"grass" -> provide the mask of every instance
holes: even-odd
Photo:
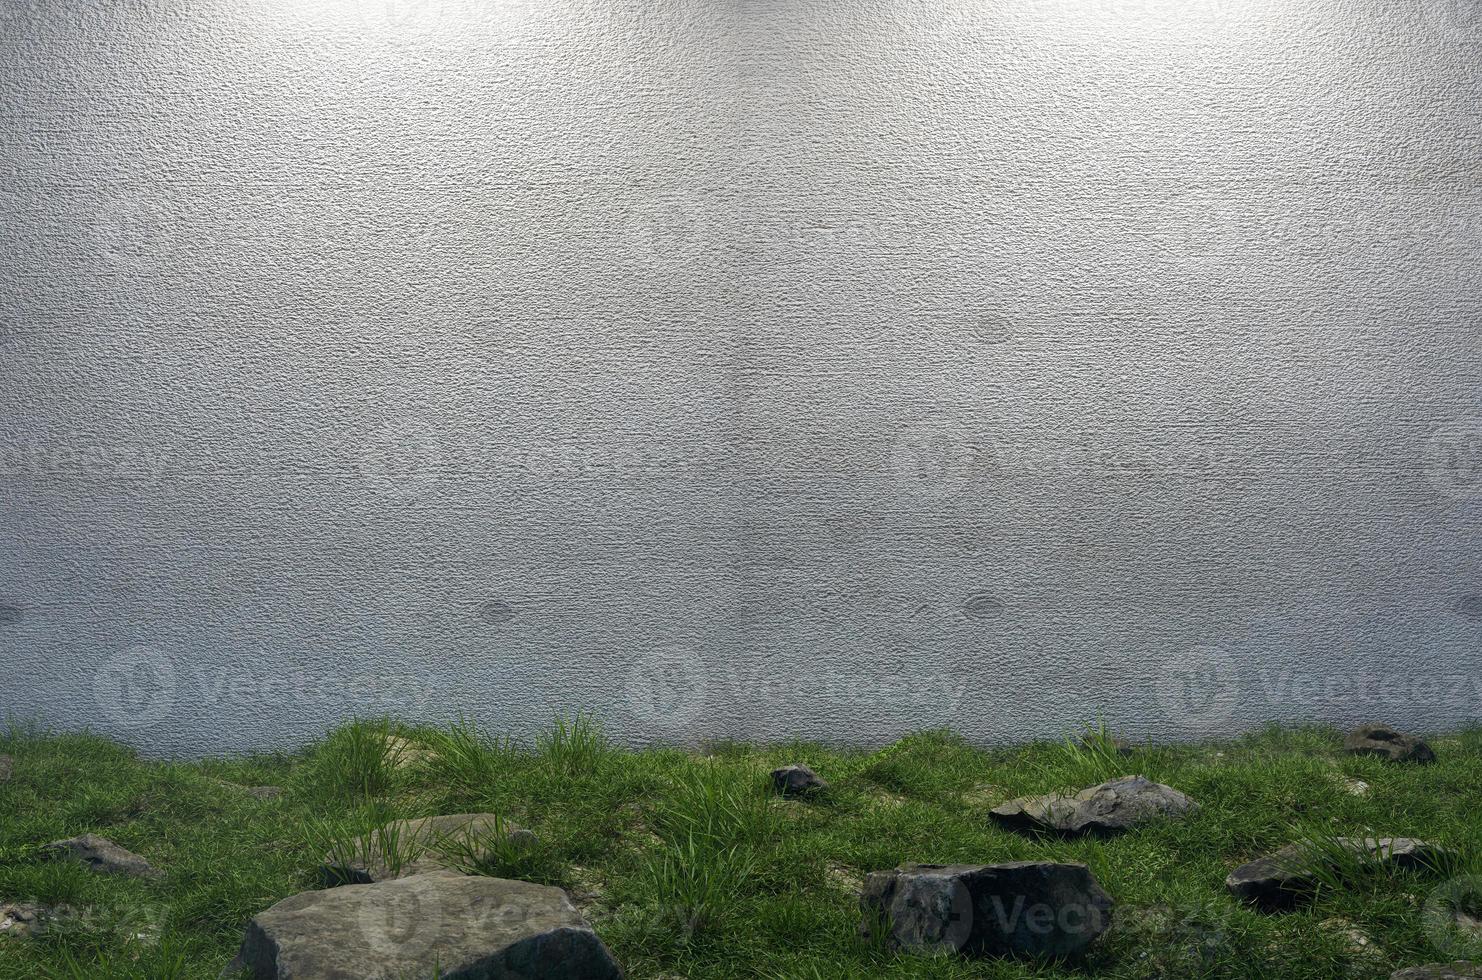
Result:
[[[1103,728],[1058,742],[984,751],[949,732],[921,732],[877,751],[722,743],[700,751],[615,749],[589,719],[563,719],[528,746],[481,731],[470,720],[436,731],[376,720],[352,722],[297,755],[150,763],[99,737],[0,729],[0,752],[16,757],[14,779],[0,788],[0,899],[67,907],[65,926],[30,939],[0,939],[0,978],[214,978],[235,952],[246,919],[285,896],[319,886],[320,859],[398,818],[487,811],[537,833],[537,845],[507,841],[501,830],[435,843],[465,870],[557,884],[568,889],[635,980],[646,978],[1069,978],[1240,977],[1381,978],[1400,967],[1482,952],[1445,928],[1452,908],[1477,916],[1482,899],[1482,827],[1472,810],[1482,793],[1482,730],[1436,739],[1437,764],[1405,767],[1341,754],[1339,733],[1323,729],[1269,730],[1220,744],[1140,746],[1124,757]],[[1086,862],[1117,903],[1113,927],[1080,963],[977,961],[893,953],[858,936],[857,889],[866,872],[907,862],[978,863],[1045,858]],[[1108,839],[1037,839],[999,830],[986,819],[987,809],[1016,795],[1078,789],[1132,772],[1175,786],[1203,804],[1197,816]],[[1334,858],[1311,903],[1287,914],[1268,914],[1240,907],[1223,891],[1223,877],[1234,865],[1292,842]],[[41,844],[87,832],[98,833],[142,855],[166,873],[161,880],[115,879],[40,857]],[[1446,845],[1460,856],[1434,873],[1375,869],[1334,848],[1336,837],[1407,836]],[[792,762],[809,765],[832,785],[815,799],[785,802],[770,793],[768,770]],[[383,860],[413,860],[425,843],[380,836]],[[232,786],[282,785],[284,796],[261,802]],[[426,750],[410,765],[392,734]],[[1345,791],[1345,778],[1369,784],[1366,797]]]

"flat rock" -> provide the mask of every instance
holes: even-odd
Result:
[[[422,767],[437,755],[432,749],[399,735],[390,735],[385,740],[387,750],[386,761],[393,769],[404,770]]]
[[[1436,759],[1434,753],[1428,744],[1421,738],[1399,732],[1387,726],[1374,724],[1362,726],[1349,734],[1345,739],[1343,748],[1348,754],[1377,756],[1395,762],[1431,763]]]
[[[14,767],[13,757],[6,755],[0,755],[0,783],[8,782],[12,778]]]
[[[911,865],[867,875],[861,895],[862,935],[871,936],[884,929],[884,939],[891,947],[933,952],[949,952],[972,956],[1077,956],[1111,924],[1112,901],[1084,864],[1045,862],[1014,862],[994,865]]]
[[[1324,863],[1331,863],[1320,853],[1314,854],[1309,846],[1289,844],[1275,852],[1239,866],[1227,876],[1226,887],[1231,894],[1243,901],[1266,910],[1288,909],[1311,895],[1319,883],[1318,872]],[[1336,838],[1336,844],[1377,869],[1393,868],[1405,870],[1434,869],[1451,855],[1447,849],[1423,841],[1407,838]]]
[[[1145,776],[1133,775],[1108,781],[1071,796],[1056,794],[1015,799],[991,809],[990,818],[1009,829],[1049,831],[1072,835],[1092,833],[1107,834],[1120,832],[1153,820],[1179,818],[1198,811],[1198,805],[1184,794],[1168,786],[1150,781]]]
[[[55,917],[55,911],[45,906],[23,903],[0,903],[0,937],[22,937],[37,934],[44,931],[48,922]]]
[[[619,980],[623,974],[616,961],[561,889],[527,882],[486,877],[425,874],[380,883],[306,892],[287,898],[251,919],[236,959],[224,971],[223,978],[245,971],[256,980],[396,980],[437,976],[449,980]]]
[[[475,844],[495,833],[501,826],[501,818],[491,813],[467,813],[396,821],[361,838],[348,842],[342,852],[334,852],[324,857],[319,871],[325,885],[366,884],[454,869],[446,848],[448,844]],[[532,844],[536,841],[535,834],[502,822],[503,831],[510,838]]]
[[[161,873],[150,865],[144,858],[129,851],[104,838],[91,834],[86,834],[75,838],[54,842],[43,847],[42,852],[50,856],[77,860],[92,870],[102,873],[119,874],[140,877],[158,877]]]
[[[1477,980],[1482,977],[1482,965],[1469,961],[1455,961],[1450,963],[1436,963],[1404,968],[1391,974],[1390,980]]]
[[[800,796],[812,794],[827,789],[828,784],[806,765],[790,765],[771,771],[771,777],[774,788],[782,796]]]

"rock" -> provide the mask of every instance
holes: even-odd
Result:
[[[1332,918],[1321,921],[1318,926],[1332,931],[1344,939],[1351,957],[1357,959],[1368,959],[1379,961],[1384,959],[1383,951],[1371,937],[1358,928],[1350,921],[1340,918]]]
[[[43,847],[42,852],[54,857],[62,857],[80,861],[90,869],[101,873],[120,874],[138,877],[158,877],[162,874],[155,869],[143,858],[101,837],[91,834],[86,834],[75,838],[54,842]]]
[[[799,796],[812,794],[827,789],[828,784],[806,765],[791,765],[771,771],[771,777],[775,790],[783,796]]]
[[[1383,725],[1365,725],[1348,734],[1344,742],[1344,751],[1350,754],[1377,756],[1395,762],[1408,762],[1427,763],[1435,761],[1434,752],[1424,740],[1416,736],[1403,734]]]
[[[1226,888],[1237,898],[1268,911],[1290,908],[1311,895],[1320,881],[1319,872],[1325,862],[1336,871],[1343,868],[1321,853],[1314,853],[1310,845],[1290,844],[1273,853],[1239,866],[1226,877]],[[1447,849],[1422,841],[1406,838],[1336,838],[1335,847],[1348,849],[1355,857],[1377,869],[1395,868],[1403,870],[1434,869],[1451,855]]]
[[[1370,788],[1369,784],[1361,780],[1345,778],[1342,782],[1344,791],[1351,795],[1359,797],[1365,797],[1369,794]]]
[[[553,887],[491,877],[426,874],[384,882],[306,892],[285,899],[250,920],[238,955],[221,976],[233,977],[245,969],[256,980],[395,980],[412,977],[475,978],[540,978],[547,980],[620,980],[623,971],[562,890]]]
[[[1079,954],[1110,925],[1112,902],[1085,865],[1047,862],[1016,862],[993,865],[911,865],[867,875],[861,895],[862,933],[868,937],[883,929],[885,942],[892,947],[983,956],[1073,956]]]
[[[275,800],[283,796],[285,790],[281,787],[273,786],[252,786],[244,788],[247,794],[257,800],[265,802]]]
[[[402,770],[416,768],[424,765],[437,755],[433,750],[402,736],[392,735],[385,739],[387,750],[386,761],[393,769]]]
[[[1449,963],[1435,963],[1401,969],[1391,974],[1390,980],[1477,980],[1482,977],[1482,965],[1469,961],[1456,961]]]
[[[12,778],[14,765],[12,756],[7,755],[0,755],[0,783],[8,782]]]
[[[54,911],[44,906],[31,904],[14,904],[0,903],[0,937],[20,937],[34,935],[44,931],[49,920],[55,917]]]
[[[536,841],[535,834],[504,822],[494,813],[470,813],[395,821],[364,837],[346,842],[343,848],[325,856],[320,871],[322,880],[329,886],[344,884],[367,884],[441,871],[456,870],[452,864],[447,846],[474,845],[502,829],[510,839],[533,845]]]
[[[1055,794],[1012,800],[992,809],[989,816],[1002,826],[1018,830],[1043,830],[1075,835],[1090,833],[1108,834],[1124,831],[1153,820],[1182,817],[1197,811],[1199,805],[1179,791],[1141,776],[1127,776],[1103,783],[1072,796]]]

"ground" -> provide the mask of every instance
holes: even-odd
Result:
[[[14,775],[0,787],[0,900],[66,907],[65,917],[40,936],[0,939],[0,977],[215,978],[234,953],[247,919],[285,896],[320,885],[315,872],[329,841],[396,817],[491,810],[536,833],[542,844],[488,871],[566,886],[632,978],[1061,977],[1385,977],[1401,966],[1460,958],[1466,951],[1427,914],[1427,899],[1475,870],[1482,851],[1482,730],[1431,739],[1438,762],[1412,766],[1341,754],[1341,733],[1322,729],[1271,730],[1228,743],[1144,746],[1122,756],[1100,737],[985,751],[946,731],[920,733],[878,751],[723,743],[697,750],[615,750],[589,722],[577,720],[524,747],[460,725],[452,730],[398,729],[418,749],[397,760],[384,750],[387,722],[355,722],[297,755],[165,763],[140,761],[126,748],[97,737],[0,728],[0,754],[14,757]],[[865,873],[907,862],[980,863],[1045,858],[1086,862],[1116,903],[1113,927],[1078,964],[978,961],[893,953],[859,938],[858,884]],[[1461,858],[1439,873],[1399,872],[1334,883],[1297,911],[1273,915],[1240,907],[1224,892],[1223,879],[1235,865],[1295,840],[1323,841],[1338,835],[1419,837],[1453,848]],[[1105,839],[1032,839],[991,826],[986,810],[1014,796],[1084,787],[1131,772],[1175,786],[1203,805],[1198,815]],[[156,880],[106,876],[40,854],[40,845],[91,831],[142,855],[165,874]],[[791,762],[809,765],[832,786],[816,801],[781,800],[771,792],[768,770]],[[278,799],[259,800],[232,785],[284,787]]]

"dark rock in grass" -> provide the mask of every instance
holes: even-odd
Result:
[[[994,865],[909,865],[889,871],[872,872],[866,879],[861,897],[864,936],[879,935],[892,947],[978,956],[1037,956],[1058,957],[1078,955],[1110,925],[1112,902],[1085,865],[1047,862],[1017,862]]]
[[[1074,835],[1090,833],[1109,834],[1124,831],[1153,820],[1183,817],[1198,810],[1198,805],[1184,794],[1168,786],[1153,782],[1142,776],[1126,776],[1087,789],[1073,796],[1056,794],[1012,800],[990,810],[990,817],[1002,826],[1018,830],[1042,830]]]
[[[50,856],[77,860],[92,870],[102,873],[119,874],[140,877],[158,877],[161,873],[155,869],[143,858],[101,837],[91,834],[87,834],[75,838],[54,842],[43,847],[42,852]]]
[[[1344,751],[1350,754],[1379,756],[1393,762],[1406,762],[1429,763],[1435,760],[1434,752],[1424,740],[1416,736],[1404,734],[1383,725],[1365,725],[1348,734],[1344,742]]]
[[[1273,853],[1240,866],[1227,876],[1226,887],[1234,897],[1268,911],[1288,909],[1309,897],[1316,888],[1324,870],[1343,871],[1347,862],[1343,852],[1347,851],[1354,861],[1375,869],[1434,870],[1450,857],[1448,849],[1422,841],[1406,838],[1336,838],[1331,852],[1303,844],[1290,844]]]
[[[0,783],[8,782],[11,778],[13,773],[13,758],[8,755],[0,755]]]
[[[446,815],[395,821],[361,838],[346,842],[324,857],[320,872],[325,885],[366,884],[441,871],[456,870],[453,865],[460,859],[482,855],[501,832],[512,843],[531,845],[537,842],[534,833],[510,825],[493,813],[471,813]]]
[[[374,884],[305,892],[283,900],[250,920],[237,958],[224,971],[223,978],[245,971],[256,980],[379,980],[439,976],[447,980],[490,978],[562,980],[621,980],[622,970],[562,889],[525,882],[478,876],[427,874]]]
[[[1466,961],[1456,961],[1449,963],[1439,963],[1422,965],[1401,969],[1391,974],[1390,980],[1479,980],[1482,976],[1482,964]]]
[[[790,765],[772,771],[771,776],[775,791],[784,796],[802,796],[812,794],[827,789],[828,784],[806,765]]]

